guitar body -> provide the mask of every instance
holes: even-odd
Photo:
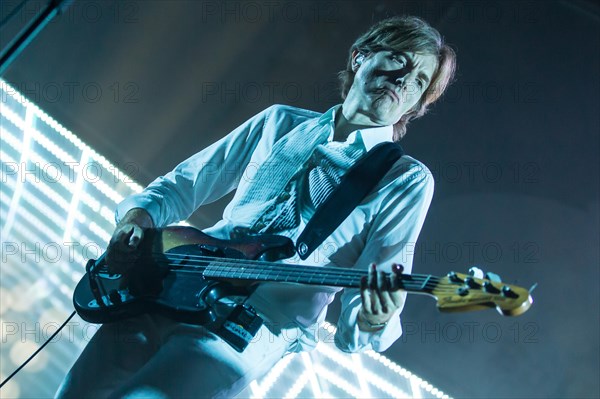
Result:
[[[207,235],[192,227],[177,226],[160,229],[151,229],[146,231],[142,244],[140,257],[132,266],[128,276],[109,274],[103,256],[96,261],[92,260],[94,271],[88,271],[75,288],[73,302],[77,313],[85,320],[92,323],[103,323],[120,320],[146,313],[162,313],[179,322],[201,325],[208,324],[215,320],[214,306],[220,298],[232,296],[248,296],[251,292],[251,286],[238,284],[232,281],[205,278],[204,274],[196,271],[197,267],[205,268],[216,258],[274,261],[290,257],[294,254],[294,245],[288,237],[271,235],[256,237],[247,237],[237,240],[221,240]]]

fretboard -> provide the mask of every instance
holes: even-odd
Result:
[[[322,267],[276,263],[219,259],[211,262],[203,269],[203,275],[207,278],[239,279],[248,280],[295,283],[311,285],[329,286],[353,288],[359,288],[361,284],[361,278],[367,276],[367,271],[329,267]],[[430,275],[413,275],[403,274],[401,279],[402,289],[408,291],[425,293],[430,291],[437,282],[437,278]]]

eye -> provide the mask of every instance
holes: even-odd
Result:
[[[406,65],[406,61],[405,59],[402,55],[396,54],[392,54],[392,60],[398,63],[403,67],[407,66]]]

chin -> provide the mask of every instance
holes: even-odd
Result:
[[[381,126],[385,126],[392,125],[398,122],[403,114],[398,111],[396,105],[392,106],[384,104],[374,104],[374,108],[371,119],[377,123]]]

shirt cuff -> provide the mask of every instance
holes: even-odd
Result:
[[[342,314],[338,327],[336,338],[336,345],[342,350],[348,352],[360,352],[371,349],[377,352],[382,352],[389,348],[402,334],[402,329],[400,321],[400,309],[395,313],[384,327],[378,330],[371,332],[363,331],[359,329],[357,321],[360,306],[355,306],[346,310],[346,315]]]
[[[149,214],[155,227],[161,227],[157,224],[160,222],[160,205],[150,198],[142,194],[135,194],[126,198],[117,205],[115,213],[115,223],[118,225],[128,211],[134,208],[144,208]]]

